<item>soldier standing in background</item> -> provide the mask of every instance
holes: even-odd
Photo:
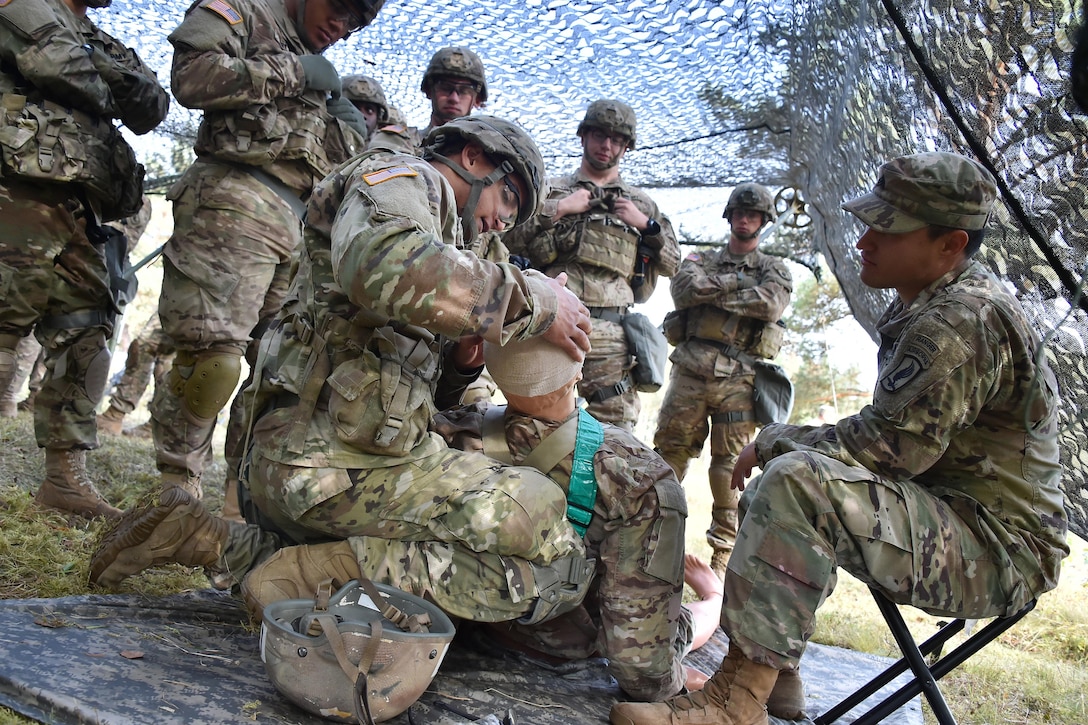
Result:
[[[599,100],[591,103],[577,131],[584,149],[580,168],[569,176],[550,179],[551,191],[539,216],[528,226],[508,234],[504,240],[512,253],[528,257],[534,267],[552,276],[568,273],[568,287],[587,305],[593,318],[592,349],[585,362],[580,390],[595,418],[634,430],[641,407],[630,373],[633,363],[623,322],[632,303],[648,301],[659,276],[671,276],[679,267],[680,250],[671,224],[645,192],[622,181],[618,165],[626,152],[636,146],[636,119],[632,108],[617,100]]]
[[[434,53],[427,66],[421,84],[421,90],[431,103],[431,114],[428,126],[422,130],[391,122],[384,126],[379,125],[370,143],[371,147],[419,155],[421,148],[421,142],[433,128],[440,126],[454,119],[470,115],[474,109],[482,108],[488,98],[488,90],[483,63],[479,56],[468,48],[454,46],[440,49]]]
[[[678,696],[664,703],[618,703],[609,715],[612,725],[756,725],[768,722],[767,699],[784,671],[795,671],[816,625],[816,609],[833,593],[839,566],[896,604],[915,606],[932,615],[972,619],[1010,616],[1057,585],[1061,562],[1069,552],[1058,443],[1058,389],[1025,311],[1003,283],[975,259],[998,191],[992,175],[977,161],[949,152],[935,152],[895,158],[882,166],[871,192],[842,205],[868,227],[857,242],[861,282],[873,289],[895,289],[896,296],[879,321],[878,374],[872,404],[831,426],[767,425],[739,455],[732,485],[743,490],[741,527],[725,578],[721,625],[729,639],[728,655],[700,692]],[[763,474],[744,485],[756,465]]]
[[[197,160],[167,194],[173,203],[174,229],[163,253],[164,274],[158,309],[165,334],[178,346],[167,386],[158,387],[150,407],[157,460],[164,488],[181,486],[198,498],[202,495],[201,479],[217,416],[230,399],[240,379],[242,355],[248,351],[251,365],[262,326],[282,305],[300,241],[305,203],[316,181],[366,145],[365,119],[341,93],[340,76],[321,51],[372,21],[385,0],[287,0],[282,4],[243,0],[228,4],[215,0],[195,3],[169,38],[173,46],[172,92],[184,106],[204,110],[195,147]],[[244,434],[242,410],[235,405],[227,433],[228,489],[232,486]],[[236,491],[227,490],[225,500],[236,500]]]
[[[351,102],[362,114],[365,120],[368,133],[368,139],[378,125],[385,125],[389,119],[389,107],[382,87],[375,79],[364,75],[352,75],[342,78],[342,95]]]
[[[7,388],[15,374],[15,346],[32,331],[44,348],[45,376],[34,407],[36,441],[46,452],[46,476],[34,498],[41,505],[91,517],[121,515],[99,493],[86,472],[86,451],[98,447],[95,411],[108,382],[111,337],[120,301],[118,290],[126,253],[123,236],[100,225],[137,213],[141,205],[143,170],[113,121],[118,119],[135,134],[148,133],[167,116],[169,96],[134,52],[97,28],[87,16],[88,7],[107,8],[111,0],[11,0],[0,4],[0,93],[4,99],[0,120],[3,167],[0,171],[0,374],[0,390]],[[78,161],[67,154],[78,151]]]
[[[713,499],[712,520],[706,536],[713,551],[710,567],[722,578],[736,538],[738,493],[731,488],[732,470],[739,452],[751,441],[757,427],[753,411],[754,376],[753,359],[773,359],[784,341],[785,329],[778,323],[789,302],[793,280],[783,260],[758,250],[760,230],[774,219],[774,199],[767,188],[754,182],[739,185],[731,192],[723,216],[730,224],[729,244],[722,249],[693,252],[687,256],[669,285],[676,309],[664,324],[667,339],[676,347],[670,358],[672,362],[669,385],[660,409],[654,446],[683,482],[690,459],[698,457],[709,433],[711,456],[708,475]]]

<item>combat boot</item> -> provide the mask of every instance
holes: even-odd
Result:
[[[162,490],[165,491],[171,488],[180,488],[186,492],[193,498],[199,502],[203,497],[201,479],[199,476],[190,476],[186,473],[172,472],[164,471],[162,474]]]
[[[718,548],[714,550],[710,563],[710,567],[723,583],[729,559],[733,549]]]
[[[38,391],[34,390],[29,392],[26,398],[18,403],[17,407],[20,412],[33,412]]]
[[[239,504],[238,488],[239,480],[233,475],[227,477],[224,489],[224,497],[220,517],[229,521],[233,521],[239,523],[245,523]]]
[[[229,523],[209,514],[199,500],[194,499],[181,487],[173,486],[163,490],[153,502],[129,511],[101,540],[91,558],[89,577],[91,583],[106,587],[114,587],[126,578],[151,567],[171,563],[189,566],[211,567],[216,564],[229,537]]]
[[[337,583],[334,587],[362,578],[360,566],[349,542],[345,540],[318,544],[291,546],[280,549],[251,570],[244,578],[241,585],[241,594],[254,621],[260,623],[265,606],[272,602],[287,599],[310,599],[314,597],[320,583],[331,578]]]
[[[805,702],[802,679],[798,670],[784,670],[779,671],[777,680],[767,700],[767,710],[769,715],[780,719],[792,721],[806,719]]]
[[[121,518],[123,511],[112,506],[103,498],[89,478],[86,469],[86,451],[71,449],[46,449],[46,476],[35,496],[35,501],[38,505],[77,514],[87,518],[103,517],[111,519]]]
[[[151,421],[150,420],[123,431],[123,435],[144,439],[151,439],[153,436],[151,428]]]
[[[674,697],[662,703],[617,703],[611,708],[610,719],[611,725],[767,725],[769,721],[765,704],[778,678],[779,671],[774,668],[758,664],[746,658],[737,646],[730,644],[729,651],[718,671],[708,680],[701,691]]]
[[[123,426],[123,421],[126,414],[118,409],[111,405],[105,412],[97,416],[98,432],[116,436],[122,434]]]

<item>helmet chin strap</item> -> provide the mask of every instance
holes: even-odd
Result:
[[[612,155],[609,161],[605,162],[600,162],[590,155],[586,154],[585,157],[591,167],[599,171],[604,171],[616,167],[619,163],[622,153],[623,152]]]
[[[433,151],[428,151],[424,158],[438,160],[455,172],[460,178],[470,185],[469,194],[463,206],[458,210],[466,242],[474,240],[478,233],[475,215],[476,208],[483,190],[487,187],[492,185],[514,171],[513,166],[505,160],[485,177],[478,177],[470,173],[462,166],[448,157]]]

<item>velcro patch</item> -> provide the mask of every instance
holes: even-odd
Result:
[[[396,124],[388,124],[388,125],[381,126],[379,130],[391,133],[398,134],[403,134],[407,132],[407,128],[405,126]]]
[[[14,0],[0,0],[0,7],[4,7],[11,3]]]
[[[940,351],[939,347],[934,340],[926,336],[918,335],[911,339],[909,344],[904,351],[896,368],[882,377],[880,382],[881,388],[890,393],[894,393],[900,390],[925,370],[929,368]]]
[[[368,185],[373,186],[377,185],[394,178],[403,177],[413,177],[418,176],[418,172],[407,166],[396,166],[364,174],[362,178]]]
[[[689,253],[685,259],[687,261],[697,262],[701,261],[701,253],[697,251],[692,251],[694,252]]]
[[[202,6],[216,13],[222,17],[229,23],[233,25],[242,22],[243,19],[241,14],[224,0],[205,0]]]

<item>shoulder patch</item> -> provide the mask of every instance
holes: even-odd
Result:
[[[229,24],[234,25],[242,22],[243,18],[241,14],[225,0],[204,0],[200,6],[210,10],[224,18]]]
[[[685,261],[697,262],[701,261],[701,253],[697,251],[693,251],[685,257]]]
[[[407,132],[407,128],[405,126],[396,124],[389,124],[380,127],[379,130],[391,133],[398,134],[404,134]]]
[[[394,178],[403,177],[413,177],[418,176],[418,172],[407,166],[397,166],[367,173],[362,175],[363,180],[370,186],[374,186]]]
[[[881,378],[880,383],[881,387],[889,393],[895,393],[903,388],[933,364],[934,360],[940,352],[940,347],[935,340],[923,335],[918,335],[910,340],[903,353],[900,362],[896,367]]]
[[[0,8],[5,7],[10,4],[13,0],[0,0]]]

